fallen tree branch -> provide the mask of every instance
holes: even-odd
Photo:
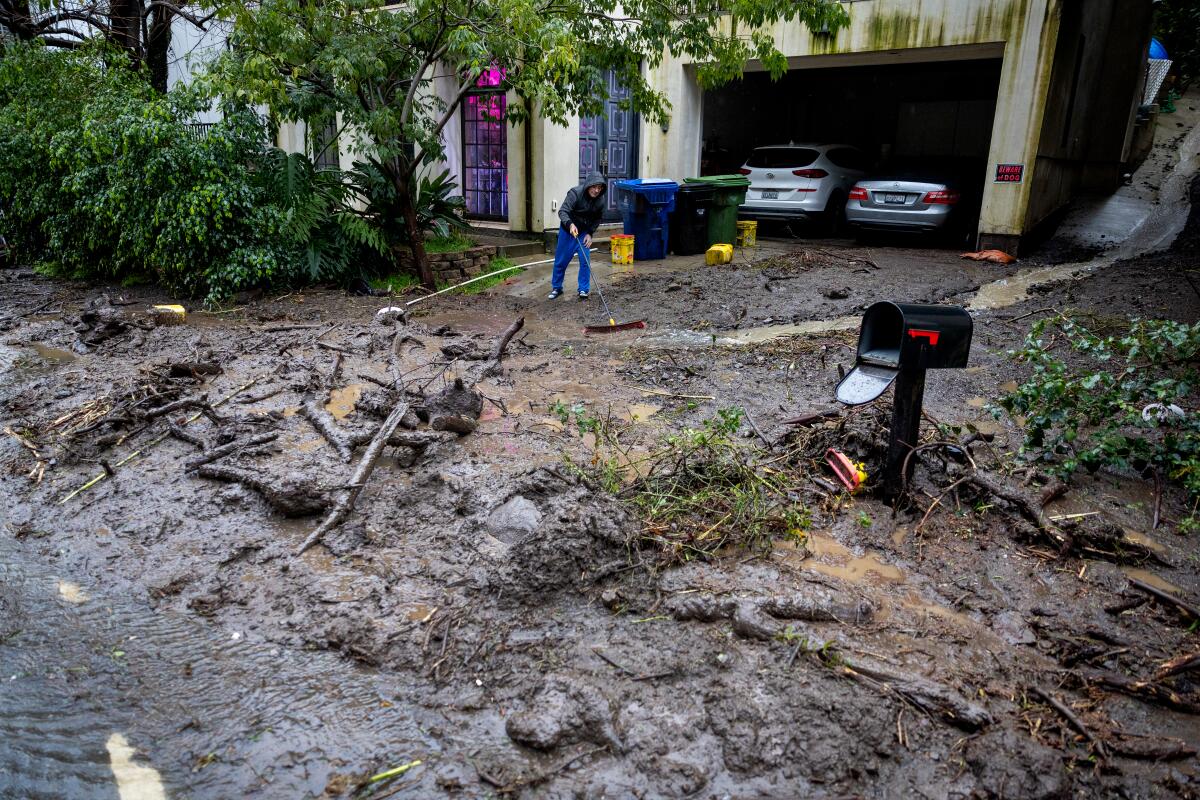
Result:
[[[1118,615],[1146,604],[1151,599],[1146,597],[1128,597],[1118,603],[1112,604],[1104,607],[1104,611],[1111,615]]]
[[[216,421],[220,420],[213,408],[207,401],[193,398],[185,398],[164,405],[139,414],[143,419],[150,420],[182,410],[196,408],[200,409],[201,413]]]
[[[1178,739],[1136,735],[1124,732],[1115,732],[1109,742],[1110,749],[1118,755],[1132,759],[1156,761],[1170,761],[1193,757],[1197,754],[1197,749]]]
[[[1168,677],[1190,671],[1200,666],[1200,652],[1182,655],[1172,659],[1162,664],[1155,674],[1154,680],[1160,681]]]
[[[1034,686],[1031,691],[1045,702],[1077,731],[1092,743],[1098,756],[1102,759],[1107,759],[1107,751],[1102,741],[1091,732],[1067,706],[1048,693]]]
[[[389,446],[407,447],[418,451],[422,451],[431,445],[453,440],[459,437],[449,432],[433,431],[396,431],[386,440]],[[347,441],[353,446],[359,446],[374,440],[375,432],[365,431],[358,431],[347,435]]]
[[[1147,594],[1160,601],[1173,606],[1184,613],[1188,617],[1194,620],[1200,620],[1200,609],[1184,600],[1139,580],[1130,578],[1129,582],[1132,587]]]
[[[201,455],[185,464],[185,469],[189,471],[195,469],[200,466],[222,458],[243,449],[259,446],[276,440],[280,435],[276,432],[255,435],[245,440],[236,440],[212,449],[207,449]]]
[[[356,500],[370,477],[387,441],[392,437],[409,407],[408,402],[399,402],[382,424],[363,454],[340,498],[324,520],[309,536],[296,551],[295,555],[299,556],[311,547],[321,542],[327,533],[342,522],[351,511]]]
[[[976,471],[968,476],[967,482],[1013,505],[1037,527],[1039,531],[1060,547],[1060,553],[1065,553],[1069,551],[1072,543],[1071,539],[1058,528],[1047,516],[1040,501],[1018,488],[1001,482],[986,473]]]
[[[325,492],[307,484],[284,479],[278,487],[267,482],[259,473],[221,465],[206,464],[198,467],[197,474],[202,477],[215,480],[243,485],[260,493],[268,504],[277,512],[288,517],[297,517],[308,516],[319,513],[328,507],[329,499]]]
[[[1136,680],[1114,672],[1104,671],[1088,671],[1079,673],[1079,677],[1086,683],[1112,689],[1142,700],[1165,706],[1169,708],[1191,714],[1200,714],[1200,706],[1171,689],[1151,681]]]
[[[342,460],[347,463],[353,458],[353,447],[346,435],[340,431],[332,415],[315,398],[309,397],[301,406],[301,413],[335,449]]]
[[[60,499],[58,504],[62,505],[102,481],[110,475],[109,471],[105,469],[88,481]],[[112,467],[121,467],[139,457],[145,452],[154,447],[170,436],[170,432],[164,433],[147,443],[143,448],[134,451],[121,460],[114,463]],[[229,394],[212,404],[211,408],[214,409],[222,405],[237,395],[255,385],[261,379],[257,377],[234,390]],[[183,425],[187,425],[199,418],[204,412],[199,412],[184,420]]]
[[[640,673],[626,667],[609,656],[600,647],[593,647],[592,652],[611,666],[634,681],[653,680],[671,676],[675,674],[675,670],[670,670],[653,673]]]
[[[522,329],[525,323],[524,316],[518,318],[504,331],[491,352],[490,359],[479,374],[479,377],[488,377],[500,374],[502,360],[508,345],[515,334]],[[475,383],[479,381],[477,377],[470,382]]]
[[[917,707],[931,714],[936,714],[950,724],[968,731],[975,731],[992,723],[992,717],[987,710],[969,701],[950,688],[921,677],[893,673],[859,663],[843,662],[841,669],[842,674],[858,679],[894,692]]]
[[[753,431],[766,446],[770,450],[774,450],[776,445],[765,435],[759,427],[748,409],[746,409],[745,412],[746,419]]]

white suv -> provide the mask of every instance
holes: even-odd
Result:
[[[865,173],[866,160],[861,151],[849,145],[833,144],[788,144],[759,147],[753,151],[740,172],[751,181],[745,201],[739,209],[739,216],[755,219],[776,219],[813,221],[823,225],[826,232],[833,233],[842,227],[846,200],[850,190]]]

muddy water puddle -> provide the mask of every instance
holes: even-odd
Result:
[[[1185,597],[1185,593],[1181,588],[1150,571],[1145,569],[1127,566],[1122,566],[1121,570],[1127,576],[1132,579],[1138,580],[1162,591],[1181,597]]]
[[[366,771],[386,766],[381,758],[429,758],[441,751],[437,742],[421,732],[436,721],[419,717],[403,683],[350,665],[334,653],[283,650],[250,631],[226,630],[186,615],[153,610],[134,596],[107,593],[59,578],[8,538],[0,539],[0,590],[5,612],[0,635],[0,798],[123,798],[186,797],[319,797],[334,771]]]
[[[62,349],[53,347],[40,343],[32,343],[28,346],[37,353],[42,359],[48,363],[56,365],[71,363],[78,359],[78,355],[72,352]]]
[[[0,345],[0,376],[11,379],[18,378],[23,374],[34,371],[43,371],[49,367],[59,367],[75,361],[80,357],[75,353],[38,342],[32,342],[22,345]]]
[[[361,383],[352,383],[340,388],[336,388],[330,391],[329,401],[324,408],[336,419],[343,420],[354,411],[366,385]]]
[[[479,311],[443,311],[413,317],[417,321],[431,330],[443,326],[464,334],[481,334],[498,338],[519,315],[526,319],[521,334],[532,344],[561,341],[565,339],[584,339],[581,327],[561,321],[544,320],[535,311],[526,310],[521,312],[502,313]]]
[[[880,556],[869,551],[857,556],[851,549],[825,534],[810,533],[802,549],[787,543],[776,544],[776,552],[781,553],[784,561],[800,568],[851,582],[884,585],[902,583],[907,580],[905,572],[898,567],[884,562]]]

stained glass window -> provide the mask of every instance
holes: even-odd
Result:
[[[508,215],[506,97],[501,85],[504,79],[504,69],[488,68],[479,78],[473,91],[466,96],[463,106],[463,144],[464,182],[463,191],[469,215],[482,218],[507,219]]]

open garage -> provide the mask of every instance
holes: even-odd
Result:
[[[741,80],[704,93],[701,168],[703,175],[737,172],[754,147],[801,142],[851,144],[863,150],[869,169],[915,159],[954,162],[977,181],[971,189],[976,198],[982,193],[1001,69],[1000,58],[838,66],[839,59],[815,57],[793,67],[777,81],[765,72],[747,72]]]

